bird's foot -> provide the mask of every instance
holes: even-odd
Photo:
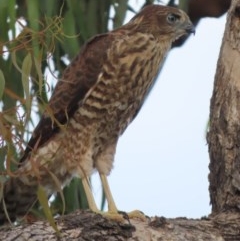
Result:
[[[123,223],[123,222],[130,221],[130,219],[137,219],[142,221],[146,221],[147,219],[147,218],[144,214],[144,213],[138,210],[135,210],[128,213],[123,211],[114,212],[116,211],[109,211],[105,212],[101,211],[94,212],[97,213],[108,219]]]
[[[131,219],[138,219],[142,221],[146,221],[147,220],[147,216],[142,212],[138,210],[133,210],[135,211],[132,211],[128,213],[127,214],[130,220]]]
[[[128,220],[128,219],[125,214],[120,213],[122,212],[118,212],[106,211],[108,212],[100,211],[93,211],[98,214],[99,214],[104,217],[110,220],[113,220],[114,221],[123,223],[124,222],[127,220]]]

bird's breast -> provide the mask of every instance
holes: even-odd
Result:
[[[107,51],[107,58],[104,62],[101,73],[99,73],[97,83],[89,92],[84,102],[80,107],[77,114],[81,120],[84,115],[88,119],[87,123],[94,121],[98,122],[99,126],[102,128],[109,129],[109,133],[120,132],[122,133],[135,116],[138,111],[141,107],[144,100],[155,80],[166,53],[170,47],[169,44],[156,40],[152,35],[140,34],[136,35],[128,36],[117,41],[112,45],[114,46]]]
[[[69,123],[69,131],[70,133],[68,143],[74,142],[80,148],[75,148],[74,152],[79,152],[83,150],[88,150],[82,146],[87,146],[95,152],[90,154],[94,157],[96,153],[100,153],[104,148],[112,143],[117,142],[119,135],[121,135],[134,118],[143,104],[144,100],[155,80],[161,64],[165,56],[166,52],[170,46],[162,44],[151,36],[146,36],[142,34],[138,36],[129,36],[125,39],[121,39],[108,50],[107,57],[102,67],[102,71],[99,73],[97,83],[90,89]],[[80,153],[76,153],[76,156]]]

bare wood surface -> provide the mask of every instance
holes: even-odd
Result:
[[[240,69],[239,65],[240,61],[240,33],[239,29],[240,23],[240,1],[234,0],[230,9],[222,45],[218,62],[213,94],[211,101],[210,120],[210,130],[208,135],[208,139],[210,159],[210,173],[209,177],[210,185],[210,196],[212,205],[212,209],[215,214],[223,211],[230,210],[239,212],[240,204],[240,134]]]
[[[74,213],[57,219],[56,222],[60,231],[60,235],[59,237],[47,221],[38,221],[31,224],[27,224],[14,227],[8,226],[0,229],[0,240],[11,241],[31,241],[35,240],[42,241],[48,240],[52,241],[63,240],[68,240],[75,241],[79,240],[83,241],[94,240],[103,241],[107,240],[112,241],[124,240],[133,241],[155,241],[159,240],[178,241],[189,241],[198,240],[207,241],[240,240],[240,236],[238,228],[238,224],[240,221],[240,214],[228,213],[223,213],[212,218],[192,219],[181,218],[171,219],[167,219],[163,217],[158,217],[150,218],[145,221],[135,220],[126,221],[124,224],[111,221],[89,211],[79,211]]]
[[[9,241],[34,240],[101,240],[113,240],[111,241],[124,240],[134,241],[141,240],[147,241],[162,240],[177,241],[200,240],[207,240],[211,241],[224,240],[221,232],[227,224],[226,221],[222,222],[223,220],[216,222],[207,218],[205,219],[196,220],[183,218],[171,219],[167,219],[163,217],[157,217],[149,219],[146,221],[132,220],[129,222],[127,221],[123,224],[107,220],[101,216],[87,211],[79,211],[72,214],[57,219],[57,224],[61,234],[59,237],[47,221],[38,221],[31,224],[27,224],[14,227],[3,227],[0,231],[1,240]],[[232,218],[240,220],[240,216],[234,217]],[[234,220],[228,220],[228,222],[232,222]]]

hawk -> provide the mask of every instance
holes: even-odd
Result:
[[[8,219],[12,221],[26,213],[37,199],[37,189],[40,184],[49,196],[58,190],[57,180],[64,187],[74,176],[81,177],[90,209],[95,212],[100,212],[94,200],[89,183],[89,178],[95,169],[99,174],[108,204],[108,215],[118,215],[118,210],[115,204],[108,185],[107,178],[112,168],[118,139],[138,113],[144,101],[155,81],[159,70],[173,42],[181,36],[194,32],[194,27],[186,13],[176,8],[157,5],[148,5],[126,24],[119,28],[104,34],[98,35],[89,40],[65,70],[54,90],[47,107],[34,131],[22,157],[15,177],[9,178],[3,187],[3,195],[0,205],[0,222],[2,223]]]

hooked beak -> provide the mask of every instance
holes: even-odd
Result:
[[[189,34],[193,33],[195,36],[195,28],[193,24],[191,23],[187,25],[185,29],[188,34]]]

